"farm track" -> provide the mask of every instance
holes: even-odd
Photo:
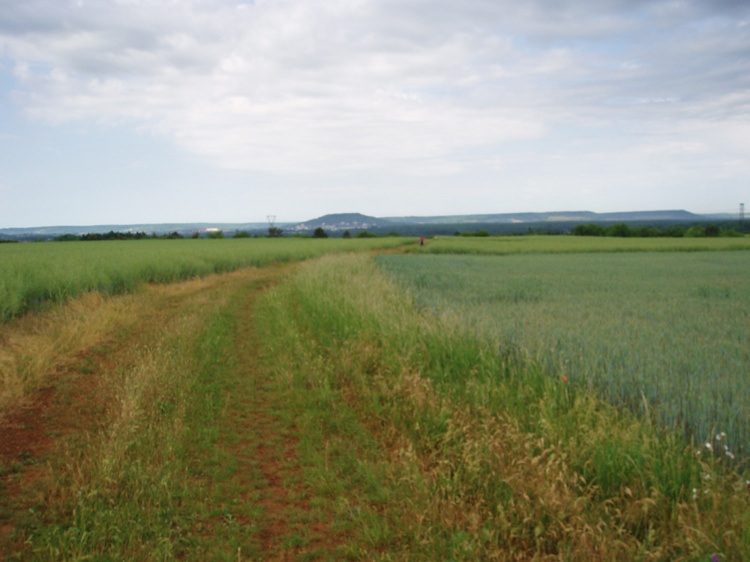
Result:
[[[259,488],[256,501],[263,515],[259,536],[260,559],[280,561],[293,560],[313,552],[316,557],[330,557],[343,538],[333,532],[328,521],[322,520],[311,512],[311,490],[305,485],[303,472],[297,451],[297,429],[284,398],[284,392],[259,364],[259,351],[256,337],[253,310],[259,291],[252,291],[244,300],[238,312],[234,348],[240,383],[227,404],[227,442],[234,435],[242,436],[238,444],[222,443],[222,447],[238,462],[239,467],[233,476],[237,488],[250,491],[253,485]],[[254,469],[260,473],[260,478],[246,478]],[[244,501],[251,501],[251,494],[246,493]],[[295,545],[295,537],[305,544]]]
[[[261,292],[279,281],[293,266],[271,266],[247,271],[242,281],[242,272],[216,277],[212,280],[146,288],[149,305],[139,309],[140,313],[99,338],[96,344],[78,353],[50,371],[44,385],[20,405],[6,412],[0,419],[0,558],[26,559],[33,556],[29,550],[26,512],[45,509],[45,503],[53,495],[54,470],[61,470],[59,459],[69,442],[90,440],[105,427],[112,396],[107,384],[107,375],[115,370],[130,368],[137,354],[134,350],[155,340],[164,327],[179,320],[183,312],[220,286],[239,295],[240,304],[234,311],[236,325],[230,361],[234,366],[232,376],[237,382],[232,386],[217,424],[219,437],[216,446],[236,468],[224,482],[214,482],[216,502],[225,502],[228,494],[234,494],[233,503],[254,503],[254,517],[247,516],[248,509],[237,508],[236,518],[244,530],[253,529],[251,552],[236,552],[236,558],[262,560],[292,560],[302,555],[328,559],[341,541],[319,509],[314,514],[297,453],[293,413],[284,411],[283,389],[269,379],[259,362],[253,315],[255,301]],[[184,559],[194,559],[188,552]]]

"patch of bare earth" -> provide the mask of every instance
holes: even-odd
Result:
[[[72,435],[84,435],[101,430],[106,416],[107,405],[106,386],[101,384],[106,377],[106,372],[113,367],[111,357],[115,350],[108,347],[98,347],[79,354],[77,363],[48,376],[46,385],[0,419],[0,531],[0,556],[23,548],[23,541],[16,534],[14,520],[17,515],[39,504],[43,488],[50,482],[52,461],[62,440]]]
[[[261,552],[264,560],[294,560],[304,555],[330,558],[345,540],[344,536],[332,529],[330,521],[313,509],[310,499],[312,491],[305,483],[297,449],[296,427],[281,413],[285,407],[283,396],[271,381],[266,380],[263,370],[258,366],[258,349],[254,331],[252,310],[256,295],[247,300],[239,315],[236,343],[238,366],[248,386],[229,413],[234,416],[237,434],[251,434],[257,436],[257,443],[243,441],[230,452],[239,458],[251,456],[262,475],[264,484],[258,501],[264,512],[259,535]],[[239,470],[235,477],[242,480],[244,474]]]

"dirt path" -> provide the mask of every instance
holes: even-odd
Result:
[[[342,536],[331,530],[330,515],[313,504],[297,451],[298,438],[294,422],[295,412],[289,412],[284,399],[284,388],[269,378],[260,361],[254,322],[254,306],[261,292],[277,282],[288,267],[268,267],[262,272],[248,273],[240,306],[235,310],[237,328],[233,338],[234,385],[226,401],[221,419],[217,420],[219,439],[217,446],[235,469],[224,481],[215,483],[215,497],[207,500],[222,504],[221,511],[235,519],[237,533],[251,529],[252,543],[244,552],[238,547],[235,558],[261,560],[334,559],[336,547],[342,543]],[[0,558],[31,559],[26,541],[32,528],[45,520],[43,513],[30,524],[26,515],[30,510],[44,510],[43,502],[54,480],[51,473],[59,464],[55,460],[66,440],[88,438],[105,428],[109,397],[106,374],[122,367],[134,356],[132,350],[152,338],[171,321],[179,318],[184,309],[216,288],[208,284],[182,287],[178,284],[171,288],[150,287],[150,303],[134,325],[121,327],[117,334],[103,335],[99,344],[80,353],[77,360],[49,375],[48,383],[21,407],[9,412],[0,420]],[[227,285],[228,291],[243,286],[234,282]]]
[[[230,448],[231,453],[247,470],[240,469],[234,476],[241,488],[248,489],[257,480],[244,478],[251,473],[250,468],[254,467],[261,474],[257,503],[262,510],[259,537],[259,548],[262,560],[293,560],[305,555],[307,559],[329,558],[343,538],[332,531],[327,516],[313,509],[310,501],[311,491],[304,481],[304,471],[299,462],[297,429],[284,401],[284,393],[278,382],[273,381],[259,363],[259,352],[252,309],[259,293],[250,294],[239,311],[235,341],[237,367],[244,382],[228,405],[229,430],[244,437],[238,444]]]

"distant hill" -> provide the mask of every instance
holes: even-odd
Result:
[[[386,228],[394,225],[394,221],[365,215],[358,213],[341,213],[337,214],[330,214],[289,227],[285,230],[291,230],[297,232],[304,232],[321,228],[327,231],[334,231],[356,230],[360,231],[375,228]]]
[[[570,221],[577,222],[596,222],[619,221],[623,222],[648,221],[697,221],[706,220],[706,217],[682,210],[667,210],[663,211],[638,211],[632,212],[598,213],[587,211],[537,212],[493,214],[463,215],[413,217],[390,217],[386,219],[397,224],[450,224],[473,223],[529,223],[562,222]]]
[[[358,213],[346,213],[330,214],[299,223],[275,223],[286,234],[308,234],[318,228],[334,234],[349,231],[353,234],[366,230],[381,235],[396,232],[406,235],[452,234],[458,231],[486,229],[495,234],[513,234],[535,231],[558,233],[569,232],[577,224],[622,222],[626,223],[677,224],[717,221],[729,221],[737,218],[730,215],[701,215],[682,210],[664,210],[605,213],[586,211],[537,212],[465,215],[415,216],[379,218]],[[110,232],[141,232],[162,236],[169,233],[176,232],[184,236],[221,230],[228,236],[238,231],[245,231],[254,235],[265,235],[268,230],[268,223],[177,223],[81,226],[53,226],[22,228],[0,228],[0,239],[19,240],[48,239],[64,235],[104,234]]]

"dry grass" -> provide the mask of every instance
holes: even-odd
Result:
[[[75,363],[83,352],[104,344],[118,334],[118,338],[136,338],[152,329],[151,322],[161,322],[173,312],[179,314],[183,300],[193,299],[193,306],[206,305],[216,298],[208,289],[228,285],[247,275],[246,269],[228,274],[208,276],[174,284],[144,286],[138,293],[111,296],[96,292],[90,292],[44,311],[33,313],[0,325],[0,418],[9,407],[20,404],[35,391],[54,382],[55,373],[62,372]]]
[[[132,297],[107,297],[97,293],[89,293],[47,311],[29,315],[0,326],[0,416],[10,407],[23,402],[30,393],[49,383],[54,373],[68,368],[80,353],[106,341],[114,330],[132,327],[138,318],[138,301]]]

